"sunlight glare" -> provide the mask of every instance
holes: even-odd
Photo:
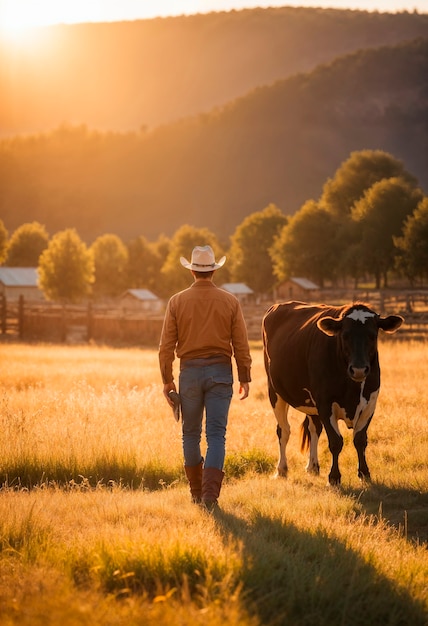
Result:
[[[32,39],[35,31],[41,27],[62,24],[132,20],[181,15],[185,15],[215,11],[260,7],[292,5],[304,7],[313,6],[385,11],[394,12],[400,10],[413,10],[417,7],[426,13],[428,0],[291,0],[287,2],[280,0],[133,0],[63,0],[0,0],[0,39],[25,43],[25,39]]]
[[[10,40],[22,41],[31,36],[38,28],[60,23],[71,23],[81,21],[90,21],[97,18],[100,7],[100,2],[84,2],[77,0],[73,2],[61,2],[57,0],[23,0],[19,2],[8,0],[0,0],[0,37]]]
[[[13,40],[18,40],[24,37],[34,25],[31,13],[29,15],[27,12],[23,13],[17,5],[10,4],[7,6],[1,6],[0,19],[0,33],[2,38]]]

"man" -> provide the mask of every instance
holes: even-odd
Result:
[[[236,361],[240,388],[241,400],[248,398],[249,390],[251,360],[246,327],[239,301],[231,294],[217,287],[212,281],[214,272],[225,264],[226,256],[217,263],[211,246],[198,246],[193,249],[190,264],[184,257],[180,257],[181,264],[192,272],[194,282],[190,287],[172,296],[167,305],[159,347],[159,358],[164,394],[172,408],[173,403],[168,394],[176,389],[173,376],[173,364],[175,353],[180,360],[179,389],[182,417],[182,435],[185,470],[193,502],[202,503],[210,510],[217,504],[224,475],[225,441],[229,408],[233,392],[232,355]],[[200,444],[204,409],[207,446],[205,462],[202,456]]]

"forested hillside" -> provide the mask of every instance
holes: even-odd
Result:
[[[338,59],[307,74],[301,74],[256,90],[221,109],[145,132],[122,134],[92,132],[85,127],[64,127],[43,135],[4,140],[0,145],[0,216],[9,230],[34,219],[43,223],[51,234],[65,227],[75,227],[87,241],[107,232],[116,233],[126,240],[141,234],[153,240],[162,232],[169,236],[183,223],[211,228],[220,237],[228,237],[245,216],[274,202],[285,214],[294,213],[308,198],[319,198],[324,183],[353,150],[381,149],[402,160],[407,170],[416,176],[425,190],[428,186],[428,73],[428,38],[410,43],[361,51]]]
[[[151,127],[210,110],[215,106],[223,105],[255,88],[315,67],[344,54],[364,48],[390,45],[428,35],[428,15],[413,13],[390,14],[288,7],[284,8],[256,9],[130,22],[57,26],[43,29],[25,45],[12,46],[0,41],[0,135],[51,130],[62,123],[85,124],[92,128],[110,131],[138,130],[142,125]]]

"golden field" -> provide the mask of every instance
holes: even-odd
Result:
[[[371,485],[361,485],[357,477],[357,461],[350,431],[344,428],[345,445],[340,460],[342,487],[327,487],[330,458],[325,433],[320,442],[321,476],[306,475],[306,460],[299,451],[299,426],[303,416],[291,413],[292,434],[289,446],[289,478],[272,480],[277,456],[276,423],[268,401],[260,344],[252,344],[253,376],[249,398],[241,403],[236,381],[228,428],[226,474],[218,511],[211,515],[191,503],[182,467],[180,427],[163,397],[156,350],[83,346],[0,344],[0,624],[7,626],[181,624],[262,626],[286,625],[428,624],[428,408],[426,343],[387,341],[379,342],[382,382],[376,414],[370,427],[367,457],[372,477]]]

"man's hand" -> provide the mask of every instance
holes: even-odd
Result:
[[[164,396],[165,396],[168,403],[171,408],[174,408],[174,404],[168,395],[170,391],[176,391],[176,387],[174,382],[170,382],[172,383],[168,383],[164,384],[163,391]]]
[[[239,393],[243,395],[240,398],[240,400],[242,400],[248,397],[249,393],[249,383],[247,382],[240,382],[240,384]]]

